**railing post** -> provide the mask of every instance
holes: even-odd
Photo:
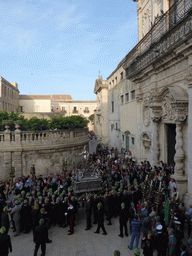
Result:
[[[74,138],[74,131],[70,131],[70,136],[68,137],[73,138]]]
[[[10,134],[9,125],[5,125],[4,138],[5,143],[10,144]]]
[[[16,127],[15,134],[15,141],[16,143],[20,143],[21,141],[21,130],[18,128],[20,128],[20,124],[19,123],[15,123],[15,129]]]

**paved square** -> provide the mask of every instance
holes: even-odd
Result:
[[[129,245],[130,237],[131,236],[122,238],[118,237],[119,231],[119,218],[112,219],[112,226],[107,226],[105,220],[105,227],[107,232],[107,236],[102,235],[102,231],[100,229],[100,234],[94,234],[97,225],[93,225],[90,231],[85,231],[86,224],[85,219],[84,211],[81,207],[77,216],[77,223],[74,234],[68,237],[68,228],[52,227],[49,231],[49,239],[52,239],[52,243],[46,245],[46,256],[63,256],[67,255],[70,256],[113,256],[114,251],[118,250],[121,252],[121,256],[132,256],[134,255],[133,251],[129,251],[127,247]],[[28,234],[22,234],[17,237],[13,237],[14,234],[11,229],[9,233],[11,236],[13,251],[9,256],[24,256],[33,255],[35,246],[33,242],[32,231]],[[41,255],[41,251],[39,248],[38,255],[39,256]]]

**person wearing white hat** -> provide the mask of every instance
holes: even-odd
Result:
[[[157,232],[155,236],[155,248],[157,252],[157,256],[164,256],[166,255],[167,247],[168,238],[167,238],[166,234],[162,233],[163,226],[161,224],[159,225],[158,225],[156,229],[157,231]]]

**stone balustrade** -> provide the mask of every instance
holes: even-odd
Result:
[[[11,145],[15,142],[20,143],[25,145],[28,144],[32,143],[33,145],[35,144],[37,145],[42,143],[43,140],[46,143],[53,143],[53,141],[57,141],[61,143],[62,143],[67,140],[75,138],[81,138],[85,136],[87,136],[88,131],[87,128],[82,129],[66,130],[57,130],[51,131],[53,130],[37,131],[36,132],[30,131],[21,131],[18,129],[14,131],[9,131],[8,127],[5,131],[0,133],[0,148],[5,146],[5,142],[8,147],[9,143]],[[17,142],[15,139],[17,136]]]
[[[3,180],[9,178],[9,174],[12,167],[16,168],[15,169],[15,176],[19,177],[23,175],[28,175],[32,166],[35,165],[37,175],[47,175],[50,173],[56,172],[58,173],[63,170],[63,165],[67,160],[67,166],[68,170],[70,170],[84,161],[84,153],[86,149],[88,152],[88,141],[89,141],[87,128],[63,130],[56,130],[52,131],[50,130],[33,132],[29,131],[23,131],[19,130],[18,124],[15,131],[10,131],[7,124],[5,131],[0,133],[0,180]]]

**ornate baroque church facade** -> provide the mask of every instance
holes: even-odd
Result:
[[[124,58],[117,67],[107,79],[108,87],[108,144],[111,146],[123,147],[132,151],[139,161],[146,159],[150,161],[152,165],[160,165],[160,161],[175,165],[175,177],[181,198],[189,202],[188,198],[192,198],[192,0],[137,0],[139,42]],[[113,120],[117,120],[117,126],[115,132],[111,129]],[[114,97],[116,100],[116,107],[114,108]],[[115,114],[118,118],[114,118]]]

